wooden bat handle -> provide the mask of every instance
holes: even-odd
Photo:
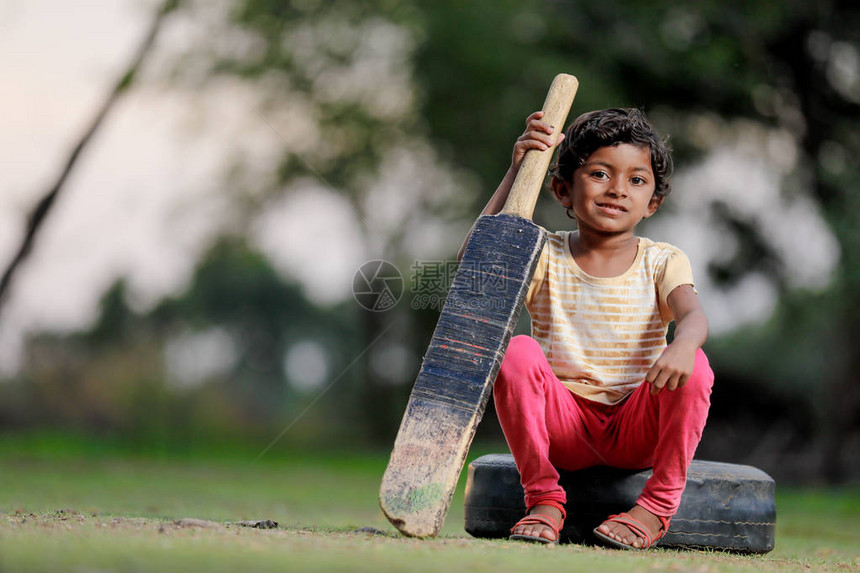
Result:
[[[533,149],[526,152],[518,173],[501,213],[514,215],[528,219],[532,218],[533,212],[554,151],[554,146],[544,151]],[[553,81],[543,106],[543,121],[553,126],[555,136],[562,129],[574,99],[578,86],[577,78],[567,74],[558,74]]]

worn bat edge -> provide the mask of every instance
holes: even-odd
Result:
[[[479,402],[466,423],[459,426],[462,431],[448,435],[440,441],[451,445],[446,449],[450,454],[441,461],[437,459],[437,465],[444,469],[434,474],[440,479],[417,482],[412,474],[401,480],[399,474],[406,472],[402,462],[416,458],[409,452],[420,451],[428,445],[424,436],[415,437],[414,427],[421,429],[421,422],[415,419],[417,406],[425,402],[416,400],[414,393],[410,396],[381,485],[379,499],[380,507],[388,520],[403,534],[410,537],[431,537],[438,534],[443,525],[473,438],[491,395],[493,384],[523,305],[525,296],[546,239],[546,232],[538,227],[539,231],[537,240],[526,257],[529,262],[524,274],[525,279],[519,289],[512,306],[512,314],[504,335],[496,350],[493,368],[489,373]],[[411,504],[405,500],[418,492],[422,498],[427,491],[433,492],[436,504],[429,504],[423,511],[410,511],[404,508]],[[483,221],[519,219],[510,215],[501,214],[482,216]],[[444,418],[449,409],[440,404],[436,408],[440,418]],[[469,260],[469,244],[463,258]],[[423,362],[418,378],[422,376],[425,366]],[[470,237],[470,244],[478,235]],[[430,346],[436,338],[435,330]],[[532,221],[523,221],[532,226]],[[447,309],[443,308],[442,315]]]

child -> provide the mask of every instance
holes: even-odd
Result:
[[[655,213],[670,190],[671,159],[668,148],[637,109],[610,109],[584,114],[571,125],[566,134],[557,137],[538,111],[529,116],[525,133],[515,143],[511,168],[481,214],[497,214],[503,206],[525,153],[531,149],[545,150],[560,145],[550,185],[554,196],[576,223],[577,231],[550,233],[525,301],[532,319],[532,335],[512,338],[494,387],[495,409],[523,482],[527,515],[513,527],[511,539],[556,543],[564,520],[566,496],[559,484],[557,468],[576,470],[599,465],[631,469],[654,468],[634,508],[617,516],[610,516],[593,532],[601,541],[623,549],[647,549],[666,533],[686,483],[686,472],[701,437],[707,415],[713,375],[701,347],[707,338],[708,325],[694,289],[690,262],[678,248],[634,235],[637,223]],[[667,326],[674,319],[676,326],[673,343],[666,345]]]

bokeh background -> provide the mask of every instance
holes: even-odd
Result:
[[[301,450],[385,452],[391,446],[463,236],[509,165],[512,144],[558,72],[578,75],[580,87],[571,116],[601,107],[641,107],[674,148],[676,171],[670,200],[640,233],[681,246],[692,259],[699,292],[713,329],[706,348],[717,376],[712,411],[698,458],[757,465],[784,483],[856,482],[860,476],[860,88],[860,9],[842,0],[667,1],[452,0],[222,0],[65,2],[60,0],[1,0],[0,5],[0,269],[5,270],[0,305],[0,437],[10,440],[36,436],[99,442],[163,456],[241,451],[273,458]],[[353,295],[356,270],[373,260],[390,261],[403,277],[398,302],[385,311],[368,311]],[[476,438],[483,449],[506,450],[491,404]],[[535,220],[548,228],[569,228],[569,220],[545,192]]]

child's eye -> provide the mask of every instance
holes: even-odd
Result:
[[[641,177],[632,177],[631,182],[635,185],[644,185],[647,183],[645,179]]]
[[[608,179],[608,174],[604,171],[595,171],[591,173],[592,177],[603,180],[604,179]]]

